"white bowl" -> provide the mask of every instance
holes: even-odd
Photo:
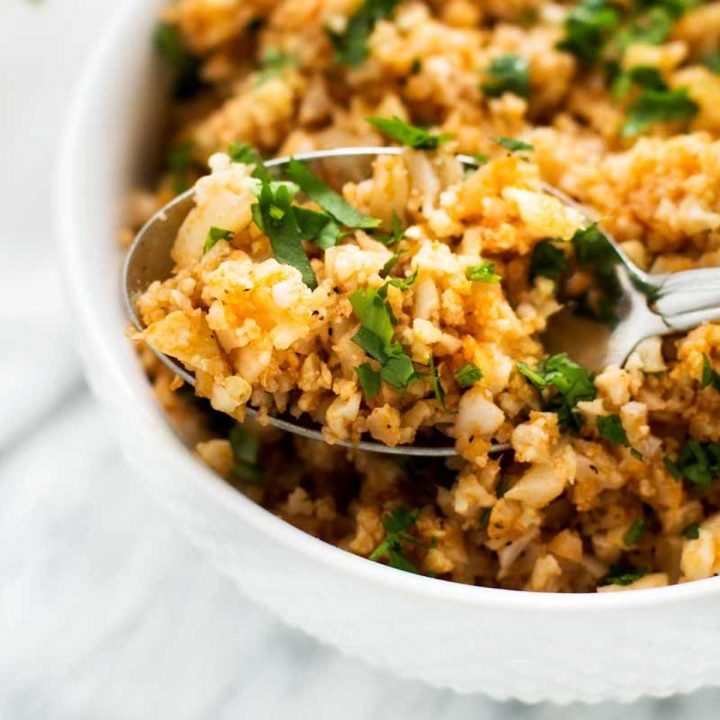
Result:
[[[167,426],[127,339],[119,286],[120,253],[114,243],[127,191],[141,179],[140,169],[158,137],[156,120],[162,109],[161,86],[150,40],[159,1],[127,0],[92,56],[78,87],[64,139],[58,189],[58,207],[66,274],[77,320],[78,344],[91,386],[112,416],[128,458],[143,474],[161,509],[171,511],[180,527],[207,551],[208,559],[233,578],[247,595],[276,612],[282,619],[345,652],[402,675],[464,692],[482,692],[498,699],[570,701],[629,700],[641,695],[662,696],[720,682],[720,577],[663,589],[619,593],[576,595],[537,594],[471,587],[399,572],[351,555],[306,535],[249,501],[195,460]]]

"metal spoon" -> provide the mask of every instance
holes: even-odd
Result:
[[[637,344],[647,337],[684,331],[707,321],[720,319],[720,268],[694,270],[664,275],[649,275],[633,264],[613,240],[609,238],[617,255],[616,274],[622,288],[622,295],[617,307],[618,321],[612,330],[599,323],[563,311],[552,319],[543,338],[544,346],[549,353],[564,351],[590,369],[599,370],[613,363],[622,365]],[[194,205],[194,190],[190,189],[173,200],[153,216],[139,232],[129,250],[123,268],[124,299],[129,318],[140,331],[144,326],[136,310],[136,299],[153,281],[168,279],[173,267],[170,252],[182,223]],[[448,457],[456,455],[454,447],[405,445],[391,447],[375,441],[339,441],[339,445],[374,452],[405,456]],[[296,159],[309,162],[347,159],[370,160],[379,155],[398,155],[404,151],[400,147],[352,147],[297,154]],[[313,440],[326,442],[320,431],[285,418],[267,417],[268,422],[276,428]],[[194,385],[194,377],[178,361],[150,347],[161,361],[190,385]],[[591,221],[597,220],[592,212],[552,186],[543,185],[544,191],[579,211]],[[265,162],[266,168],[279,168],[289,163],[290,157],[282,157]],[[470,156],[458,155],[457,159],[467,167],[477,167],[477,161]],[[510,446],[506,444],[494,444],[490,452],[501,452]],[[247,406],[247,415],[254,416],[256,411]]]

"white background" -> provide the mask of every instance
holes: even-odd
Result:
[[[587,708],[498,704],[481,697],[459,696],[395,678],[335,652],[283,626],[263,610],[249,603],[176,533],[145,495],[140,483],[124,465],[97,406],[84,387],[72,350],[73,324],[65,309],[54,246],[51,190],[56,152],[72,83],[82,69],[84,55],[118,0],[0,0],[0,405],[0,720],[70,719],[75,720],[178,720],[291,718],[321,720],[479,718],[544,720],[551,718],[710,719],[720,714],[720,691],[706,690],[686,698]]]

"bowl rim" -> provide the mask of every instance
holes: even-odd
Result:
[[[253,502],[198,461],[168,428],[159,434],[154,414],[140,411],[149,398],[142,398],[131,385],[115,358],[111,344],[103,341],[92,367],[102,371],[125,405],[133,405],[137,412],[138,432],[154,437],[166,463],[176,469],[177,482],[183,482],[193,492],[201,493],[237,516],[239,522],[252,524],[256,529],[310,560],[338,572],[401,594],[421,596],[426,599],[481,608],[560,613],[575,611],[594,614],[602,611],[631,610],[704,598],[720,592],[720,576],[663,587],[624,592],[570,594],[501,589],[467,585],[399,571],[343,550],[307,534]],[[98,339],[102,336],[94,330],[100,323],[92,293],[85,287],[82,257],[83,217],[74,212],[77,180],[75,168],[82,143],[84,122],[91,116],[96,97],[103,97],[96,89],[101,82],[111,76],[106,70],[115,49],[122,44],[125,28],[138,13],[148,12],[148,0],[127,0],[114,13],[91,50],[82,73],[73,90],[69,111],[62,131],[58,163],[56,167],[54,214],[58,230],[63,275],[72,311],[81,328],[80,338],[93,335]],[[128,342],[119,326],[118,342]],[[84,363],[89,361],[82,349],[78,352]]]

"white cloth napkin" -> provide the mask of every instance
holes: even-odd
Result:
[[[704,691],[687,698],[640,703],[624,708],[611,704],[595,708],[526,707],[434,690],[418,682],[402,681],[324,647],[282,625],[263,610],[242,599],[235,586],[209,566],[202,555],[177,534],[124,463],[97,406],[84,387],[72,347],[73,324],[65,305],[52,238],[51,183],[57,139],[71,84],[105,15],[119,3],[108,0],[43,0],[4,0],[0,7],[0,140],[3,150],[3,171],[0,175],[0,559],[0,717],[4,720],[228,720],[236,718],[314,720],[516,718],[667,718],[716,718],[720,692]]]

